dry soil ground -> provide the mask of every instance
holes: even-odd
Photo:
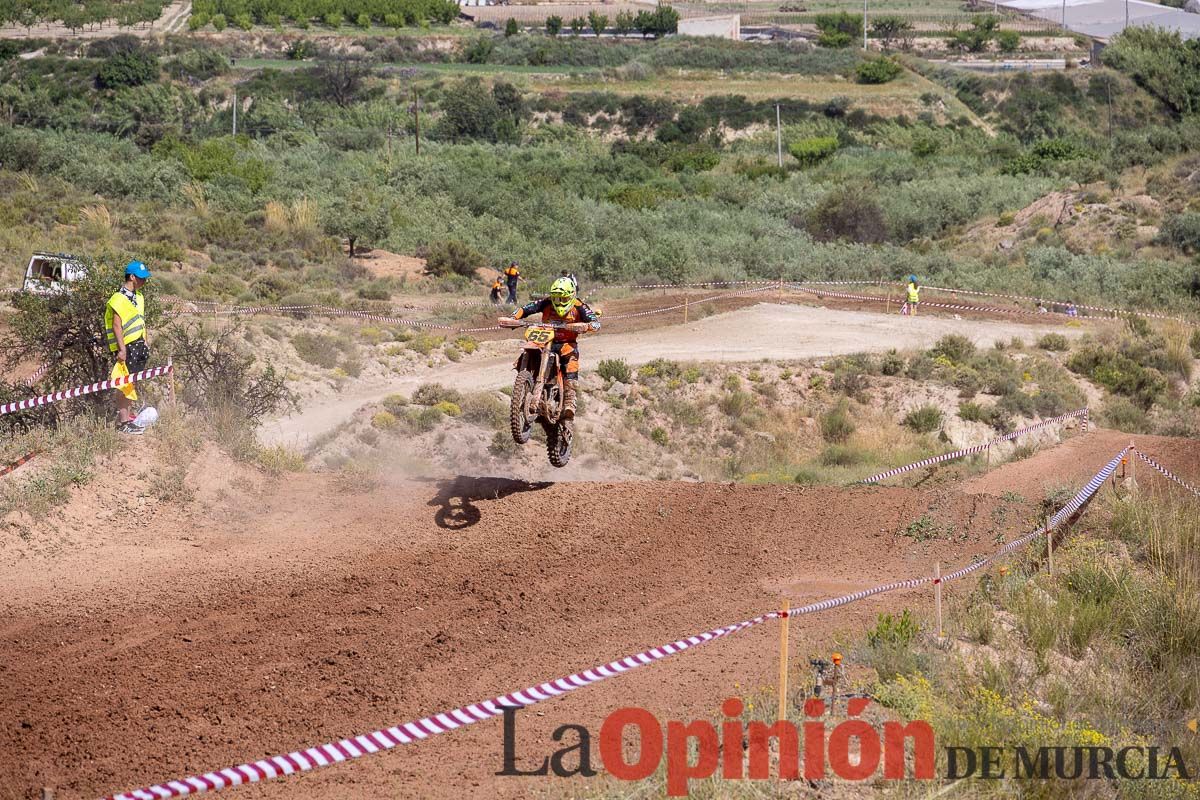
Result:
[[[940,336],[953,333],[967,336],[983,348],[1018,336],[1030,342],[1050,330],[1078,336],[1082,329],[1064,327],[1060,324],[1034,325],[1012,321],[968,319],[929,315],[913,317],[822,307],[759,303],[748,308],[710,316],[694,322],[655,329],[653,334],[626,331],[635,320],[614,319],[598,335],[581,340],[584,370],[591,370],[602,359],[624,359],[631,364],[640,364],[660,357],[680,361],[721,361],[790,360],[931,346]],[[407,377],[375,386],[356,385],[332,401],[309,407],[297,414],[266,424],[261,437],[270,442],[299,445],[337,426],[361,406],[398,392],[409,393],[420,383],[437,382],[463,391],[496,388],[510,384],[518,342],[514,340],[501,348],[488,347],[492,355],[414,377]]]
[[[996,496],[1012,488],[1034,501],[1040,486],[1085,479],[1130,438],[1100,431],[1004,467],[965,486],[935,490],[654,483],[524,483],[497,477],[357,484],[322,473],[266,480],[210,451],[196,459],[189,478],[196,499],[184,506],[139,502],[138,525],[100,518],[122,488],[108,476],[79,491],[63,513],[28,541],[0,549],[0,797],[37,797],[44,786],[64,797],[86,797],[233,764],[409,720],[530,685],[774,608],[783,594],[800,603],[902,577],[926,574],[933,559],[958,566],[1030,526],[1031,506]],[[524,713],[519,738],[524,753],[547,753],[551,729],[569,721],[592,727],[620,705],[644,705],[665,718],[712,718],[722,698],[774,683],[776,629],[769,624],[592,687]],[[500,778],[501,728],[495,720],[357,762],[234,792],[243,797],[513,797],[560,791],[546,780]],[[931,598],[917,591],[888,595],[795,621],[793,632],[797,663],[860,632],[882,611],[910,607],[927,614]],[[1138,436],[1138,444],[1186,476],[1200,472],[1200,443]],[[955,527],[953,540],[912,541],[897,532],[926,512]],[[1163,484],[1144,469],[1138,475],[1146,490]]]

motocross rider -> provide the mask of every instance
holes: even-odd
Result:
[[[555,330],[555,338],[551,347],[552,351],[558,353],[564,365],[564,397],[563,418],[573,419],[576,408],[576,386],[579,368],[579,351],[576,342],[579,334],[592,332],[600,330],[600,319],[596,312],[576,296],[576,286],[574,281],[567,277],[560,277],[554,281],[548,296],[517,309],[511,317],[501,318],[498,322],[507,327],[513,327],[516,321],[540,312],[543,322],[564,324]]]

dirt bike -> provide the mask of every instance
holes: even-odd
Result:
[[[554,467],[564,467],[570,459],[573,430],[571,420],[562,419],[564,397],[563,388],[564,376],[560,356],[551,349],[557,329],[568,329],[583,332],[591,327],[585,323],[570,325],[558,323],[518,320],[503,318],[498,322],[505,327],[524,327],[524,345],[514,365],[517,375],[514,382],[510,411],[510,430],[515,443],[523,445],[529,440],[534,422],[541,425],[546,434],[548,459]]]

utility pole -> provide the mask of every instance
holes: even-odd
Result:
[[[420,155],[420,127],[419,104],[419,94],[416,88],[413,88],[413,95],[414,99],[415,129],[416,154]]]
[[[1129,0],[1125,0],[1125,28],[1129,28]]]
[[[235,138],[237,134],[237,121],[238,99],[238,94],[236,88],[234,90],[233,104],[232,133]]]
[[[867,27],[868,5],[868,0],[863,0],[863,50],[866,51],[868,46],[867,37]]]
[[[780,105],[778,102],[775,106],[777,114],[777,151],[778,167],[783,168],[782,149]]]
[[[1062,28],[1064,32],[1067,30],[1066,15],[1066,9],[1067,7],[1066,0],[1063,0],[1062,5]]]

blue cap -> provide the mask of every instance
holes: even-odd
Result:
[[[142,262],[136,260],[129,262],[125,269],[125,276],[133,276],[142,279],[147,279],[151,277],[151,273]]]
[[[910,274],[908,277],[909,281],[914,283],[917,281],[917,277],[914,275]]]

